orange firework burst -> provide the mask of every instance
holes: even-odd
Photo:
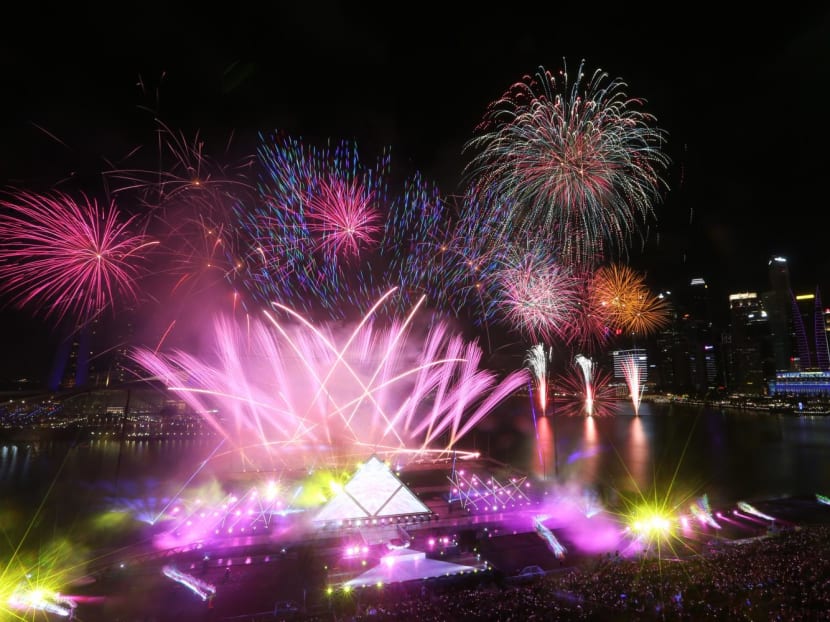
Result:
[[[591,282],[589,305],[596,310],[602,310],[602,315],[611,328],[642,335],[648,335],[665,326],[669,318],[667,301],[662,297],[651,294],[645,284],[643,275],[623,264],[614,264],[601,267],[596,271]]]

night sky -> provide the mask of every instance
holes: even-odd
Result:
[[[500,3],[486,11],[481,4],[429,3],[371,8],[327,2],[236,3],[192,11],[153,3],[109,4],[88,11],[71,5],[47,11],[36,2],[16,9],[0,40],[1,104],[0,185],[40,190],[57,187],[104,197],[103,173],[141,144],[140,154],[152,154],[154,110],[166,124],[189,135],[199,131],[213,157],[235,157],[256,151],[256,133],[283,130],[312,142],[353,138],[367,157],[390,145],[396,166],[420,170],[448,194],[461,192],[466,155],[461,152],[488,105],[512,84],[541,66],[556,71],[565,60],[574,70],[584,58],[588,70],[601,69],[626,81],[629,95],[640,98],[668,135],[669,187],[645,249],[631,248],[630,264],[646,272],[654,289],[668,289],[697,276],[705,278],[724,307],[728,292],[767,288],[766,263],[771,254],[787,256],[794,286],[811,291],[818,284],[830,301],[826,183],[830,123],[827,112],[830,89],[830,10],[791,8],[764,13],[759,5],[737,16],[691,4],[666,4],[663,11],[640,12],[627,2],[610,9],[582,3],[566,10],[554,3]],[[3,310],[3,350],[0,379],[42,375],[49,366],[56,335],[48,321],[32,321],[32,311]]]

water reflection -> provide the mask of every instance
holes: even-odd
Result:
[[[647,466],[651,461],[650,450],[645,433],[642,416],[635,416],[630,419],[628,429],[628,441],[626,445],[625,461],[633,483],[639,490],[643,490],[647,488],[649,483],[647,479]]]
[[[655,488],[664,493],[670,485],[696,496],[707,493],[713,502],[794,494],[830,494],[830,417],[793,417],[670,405],[642,404],[637,418],[628,402],[615,417],[596,417],[551,415],[538,418],[536,431],[527,413],[527,402],[512,405],[498,422],[503,427],[477,433],[486,454],[514,465],[547,482],[573,483],[598,489],[647,493]],[[51,488],[50,495],[74,508],[79,506],[79,492],[112,496],[159,496],[162,484],[165,494],[173,494],[212,452],[214,456],[198,476],[206,478],[244,469],[237,454],[217,450],[216,439],[127,442],[122,449],[117,441],[96,441],[74,445],[70,443],[0,443],[0,495],[4,504],[8,499],[39,500],[58,476],[62,484]],[[117,469],[119,474],[118,490],[113,486]],[[489,454],[491,434],[494,454]],[[514,425],[516,433],[503,430]]]
[[[541,417],[537,424],[537,433],[536,446],[538,459],[535,463],[535,467],[532,472],[543,480],[547,480],[551,476],[555,476],[557,472],[555,438],[555,433],[550,417]]]

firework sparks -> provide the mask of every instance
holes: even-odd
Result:
[[[540,413],[544,416],[547,411],[548,360],[551,358],[551,351],[546,349],[543,344],[537,344],[530,348],[525,357],[525,362],[531,372],[536,384]]]
[[[697,500],[690,504],[690,511],[692,514],[700,523],[709,525],[717,529],[722,529],[721,525],[714,519],[707,494],[704,494]]]
[[[215,333],[217,362],[212,364],[185,353],[157,354],[143,349],[134,355],[138,363],[165,382],[237,448],[252,444],[273,448],[282,458],[294,449],[310,460],[318,458],[334,461],[351,453],[417,451],[438,447],[449,451],[487,414],[528,380],[527,370],[518,370],[499,380],[493,373],[478,368],[482,353],[476,343],[466,343],[442,322],[430,324],[413,344],[410,338],[418,306],[402,321],[393,321],[387,329],[376,329],[372,322],[379,306],[395,291],[391,289],[350,333],[338,336],[330,325],[315,326],[297,312],[278,304],[276,309],[289,315],[287,323],[266,312],[267,322],[254,322],[243,328],[226,318],[217,321]]]
[[[639,407],[644,387],[643,383],[644,379],[641,374],[642,370],[637,357],[629,355],[624,357],[621,362],[623,372],[629,391],[635,415],[639,415]]]
[[[570,416],[609,416],[615,414],[619,408],[613,389],[610,385],[611,376],[602,370],[596,367],[593,361],[580,354],[575,357],[574,362],[569,371],[559,376],[556,382],[559,391],[566,396],[563,403],[559,409],[559,413]]]
[[[626,96],[626,83],[599,70],[586,78],[584,62],[577,69],[576,80],[570,81],[566,66],[557,76],[541,67],[535,75],[513,85],[504,96],[490,106],[479,129],[481,134],[468,142],[466,149],[478,151],[466,170],[473,179],[470,190],[490,211],[502,210],[505,205],[514,207],[504,212],[503,227],[518,238],[542,232],[550,238],[559,256],[568,262],[583,265],[597,263],[624,249],[637,232],[636,224],[653,216],[653,207],[665,185],[661,175],[669,160],[662,150],[665,132],[653,126],[655,118],[639,109],[643,101]]]
[[[591,280],[589,297],[591,309],[599,310],[605,322],[612,328],[628,333],[645,336],[653,333],[666,325],[669,319],[667,302],[664,297],[652,295],[646,286],[643,275],[622,264],[614,264],[597,269]]]
[[[585,356],[578,354],[575,359],[576,364],[582,372],[584,381],[585,408],[587,416],[593,416],[594,396],[594,387],[593,380],[594,362]]]
[[[329,256],[358,257],[362,246],[371,247],[377,243],[376,235],[382,230],[380,225],[381,215],[379,211],[373,204],[373,195],[354,180],[344,182],[338,179],[322,179],[320,183],[319,193],[312,195],[308,202],[309,233],[321,235],[320,245]]]
[[[42,309],[45,314],[60,319],[70,314],[84,321],[100,313],[118,299],[136,300],[137,296],[136,279],[140,273],[140,264],[148,247],[155,244],[143,235],[130,231],[135,217],[123,219],[114,203],[104,206],[84,196],[80,203],[64,193],[40,194],[17,192],[9,200],[0,200],[0,206],[8,211],[0,216],[0,285],[16,304]]]
[[[185,573],[170,565],[165,565],[162,569],[162,574],[166,577],[184,586],[198,596],[204,601],[214,596],[216,592],[215,586],[189,574]]]
[[[578,310],[578,282],[567,269],[557,263],[539,247],[531,247],[527,252],[514,247],[502,260],[502,264],[493,274],[494,285],[490,288],[495,303],[502,311],[506,322],[534,340],[547,340],[557,337],[565,341]]]
[[[198,133],[191,139],[157,119],[156,135],[158,164],[156,168],[139,168],[115,167],[104,174],[111,181],[115,195],[128,193],[138,198],[139,202],[150,210],[178,216],[184,211],[192,217],[197,214],[221,221],[227,216],[229,206],[253,194],[254,188],[248,177],[254,161],[253,155],[246,155],[233,164],[227,165],[206,153],[204,141]],[[142,150],[136,148],[127,159],[131,158]]]
[[[567,548],[563,546],[550,529],[544,523],[549,517],[545,515],[541,515],[533,517],[534,528],[538,536],[543,539],[551,552],[554,554],[557,559],[564,559],[567,552]]]
[[[400,312],[404,312],[425,292],[436,306],[454,294],[451,272],[435,270],[436,249],[447,232],[445,205],[437,189],[416,172],[394,190],[391,181],[391,157],[387,149],[372,163],[363,163],[355,144],[345,141],[322,148],[307,146],[299,140],[279,134],[263,140],[259,151],[264,173],[256,208],[238,205],[237,213],[246,247],[257,250],[257,261],[251,261],[242,282],[253,300],[268,303],[276,299],[295,308],[341,320],[392,287],[400,288]]]
[[[739,509],[749,514],[756,516],[765,520],[773,521],[777,520],[773,517],[764,513],[745,501],[738,501],[737,505]]]

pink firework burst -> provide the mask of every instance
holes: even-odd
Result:
[[[554,262],[553,258],[540,251],[531,250],[525,253],[512,251],[495,275],[500,294],[502,311],[507,321],[533,340],[547,341],[554,337],[567,340],[578,306],[578,282],[566,268]]]
[[[357,257],[362,247],[371,247],[377,243],[376,235],[381,231],[381,213],[374,205],[374,194],[355,180],[348,182],[337,179],[322,179],[320,183],[319,191],[308,199],[308,230],[321,235],[320,246],[327,253],[344,257]]]
[[[336,323],[314,324],[288,307],[275,303],[275,312],[264,312],[265,321],[254,319],[244,324],[226,316],[218,316],[214,329],[215,351],[200,357],[179,350],[166,354],[140,349],[133,358],[151,374],[179,395],[234,447],[246,451],[265,447],[269,460],[343,463],[353,456],[377,453],[404,456],[451,452],[460,440],[503,401],[529,381],[527,369],[519,369],[503,377],[480,366],[483,353],[476,342],[467,342],[445,322],[421,324],[415,316],[424,299],[406,317],[378,327],[372,318],[394,290],[387,292],[354,328]]]
[[[43,195],[27,192],[17,192],[9,199],[0,201],[4,213],[0,214],[0,289],[11,296],[11,301],[20,307],[31,306],[40,310],[48,317],[62,318],[67,315],[74,315],[82,320],[90,318],[112,305],[115,299],[136,299],[135,280],[140,273],[139,264],[147,247],[154,244],[142,234],[133,233],[130,228],[135,217],[123,219],[113,202],[104,207],[84,196],[80,202],[61,192]]]

